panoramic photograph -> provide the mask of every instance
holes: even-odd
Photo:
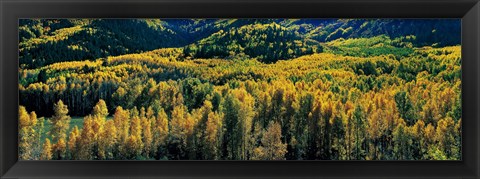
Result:
[[[462,160],[462,106],[461,19],[19,19],[18,82],[19,97],[18,116],[18,160],[289,160]]]

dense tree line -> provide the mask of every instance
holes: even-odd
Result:
[[[80,160],[105,159],[160,159],[276,160],[402,160],[461,159],[461,89],[460,46],[439,48],[418,48],[406,54],[366,56],[338,55],[327,53],[318,53],[287,60],[280,60],[275,63],[262,63],[255,59],[183,59],[183,48],[164,49],[138,54],[125,55],[89,61],[61,62],[35,69],[21,69],[19,73],[20,104],[19,141],[21,159],[76,159]],[[68,125],[70,116],[85,116],[82,128]],[[356,42],[342,43],[331,43],[335,47],[348,46]],[[47,139],[42,141],[38,136],[47,131]],[[51,124],[51,128],[47,130],[44,124]],[[73,128],[69,134],[67,128]]]

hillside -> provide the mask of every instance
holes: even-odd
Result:
[[[456,45],[460,44],[461,24],[460,22],[454,19],[447,19],[440,21],[433,19],[384,19],[380,20],[376,19],[340,19],[335,22],[322,26],[316,28],[308,33],[310,38],[323,42],[330,41],[341,38],[367,38],[381,35],[385,35],[393,39],[412,35],[417,37],[411,41],[416,46],[430,46],[432,45],[441,47],[446,46]]]
[[[208,19],[167,19],[163,20],[155,19],[58,19],[21,19],[19,25],[19,57],[22,68],[34,68],[58,62],[77,60],[92,60],[109,56],[113,56],[132,53],[138,53],[160,48],[173,47],[181,47],[211,35],[222,29],[228,29],[232,26],[238,27],[250,23],[250,21],[239,21]]]
[[[263,63],[253,59],[182,59],[182,48],[156,50],[137,54],[124,55],[89,61],[60,62],[40,68],[20,71],[20,103],[25,111],[34,111],[35,115],[54,118],[59,113],[51,106],[63,105],[68,106],[68,116],[84,116],[83,128],[76,132],[71,132],[70,136],[85,136],[92,130],[97,137],[92,137],[91,146],[111,139],[99,137],[105,135],[127,136],[113,141],[115,145],[105,147],[106,153],[80,144],[79,149],[93,150],[94,154],[69,155],[65,158],[56,154],[50,159],[113,160],[145,160],[149,159],[176,160],[202,159],[225,160],[272,160],[276,159],[303,160],[454,160],[460,159],[461,92],[460,46],[438,48],[429,47],[413,49],[409,52],[365,57],[324,52],[271,63]],[[263,147],[270,147],[261,134],[272,135],[273,126],[276,126],[277,144],[282,146],[282,151],[272,156],[263,154]],[[352,48],[352,44],[365,41],[361,39],[344,42],[340,41],[328,45],[340,48],[344,46]],[[167,136],[157,139],[162,143],[151,143],[148,138],[140,138],[135,142],[132,136],[153,135]],[[98,108],[104,108],[104,117],[97,115]],[[141,148],[143,144],[153,145],[160,148]],[[233,151],[223,150],[222,146],[234,147]],[[253,141],[242,145],[232,141]],[[85,142],[88,138],[78,137],[77,142]],[[142,124],[141,132],[127,131],[138,128]],[[244,155],[241,151],[243,145],[248,145]],[[106,115],[113,115],[112,121],[107,119]],[[39,82],[41,75],[45,82]],[[75,153],[74,149],[66,153]],[[47,119],[46,126],[51,125]]]
[[[303,55],[322,51],[319,43],[309,42],[301,35],[295,31],[275,23],[269,24],[262,24],[246,25],[239,28],[232,28],[226,31],[222,30],[189,46],[185,47],[184,54],[187,56],[195,58],[210,58],[214,57],[219,58],[258,58],[260,62],[270,63],[278,61],[297,57]]]
[[[114,19],[94,19],[90,20],[68,19],[21,19],[19,30],[19,59],[22,68],[33,68],[64,61],[93,59],[132,53],[138,53],[166,47],[186,47],[185,55],[197,58],[206,58],[235,56],[241,58],[245,57],[257,58],[261,61],[269,63],[283,59],[287,59],[322,51],[321,43],[333,41],[338,39],[359,38],[367,38],[384,35],[392,39],[398,39],[409,43],[413,46],[435,46],[440,47],[460,44],[460,23],[452,22],[448,20],[443,21],[427,20],[401,20],[329,19],[163,19],[128,19],[124,20]],[[269,53],[261,54],[264,50]]]
[[[35,68],[61,61],[84,60],[88,59],[92,60],[103,57],[112,56],[130,53],[138,53],[164,47],[177,47],[185,45],[189,43],[187,39],[172,30],[165,27],[161,21],[157,20],[136,20],[97,19],[93,20],[21,20],[20,25],[20,42],[19,49],[20,63],[27,68]]]

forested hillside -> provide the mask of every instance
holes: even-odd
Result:
[[[221,30],[202,40],[185,48],[183,53],[187,56],[194,58],[210,58],[214,57],[219,58],[258,58],[260,62],[270,63],[282,60],[294,58],[302,55],[311,54],[317,52],[321,52],[322,48],[318,42],[312,41],[309,42],[298,33],[291,29],[279,25],[275,23],[269,24],[262,24],[246,25],[239,28],[232,28],[226,31]]]
[[[320,19],[170,19],[163,20],[91,19],[87,20],[21,20],[20,27],[20,56],[19,79],[19,141],[20,159],[26,160],[311,160],[461,160],[461,127],[462,123],[461,90],[460,20]],[[77,46],[75,52],[67,50],[71,46]]]
[[[57,62],[79,60],[94,60],[101,57],[113,56],[130,53],[137,53],[164,47],[180,47],[189,43],[186,38],[167,28],[158,20],[133,20],[119,19],[97,20],[67,20],[20,20],[20,63],[27,68],[37,68]]]
[[[453,20],[440,20],[368,19],[227,19],[86,19],[20,19],[19,35],[20,43],[19,49],[20,63],[24,68],[36,68],[57,62],[79,60],[93,60],[104,57],[133,53],[138,53],[166,47],[181,47],[191,44],[187,49],[190,56],[204,58],[222,57],[247,55],[252,58],[258,58],[262,61],[273,62],[279,59],[287,59],[322,51],[317,43],[331,41],[341,38],[368,38],[382,35],[386,35],[392,39],[412,36],[408,40],[414,46],[436,46],[440,47],[460,44],[460,23]],[[272,49],[281,50],[277,53],[272,53]],[[268,52],[262,54],[262,49]],[[260,47],[256,51],[254,47]]]

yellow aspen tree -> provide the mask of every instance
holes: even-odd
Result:
[[[141,122],[142,126],[143,138],[144,150],[145,157],[148,159],[152,150],[153,142],[153,135],[151,129],[151,122],[149,118],[143,117]]]
[[[193,124],[189,124],[187,125],[188,121],[192,121],[188,114],[186,106],[182,104],[179,105],[174,107],[172,113],[172,117],[170,123],[170,135],[168,143],[169,147],[177,148],[178,150],[174,153],[170,153],[175,159],[179,159],[185,157],[187,153],[187,140],[190,129],[186,126],[190,126],[189,125],[193,126]]]
[[[64,138],[60,138],[57,142],[57,143],[53,145],[53,149],[52,149],[54,153],[53,154],[54,157],[53,158],[58,160],[62,160],[66,159],[67,149],[66,143]]]
[[[265,131],[261,140],[261,146],[255,149],[254,150],[253,160],[285,160],[285,155],[287,151],[287,144],[283,143],[282,144],[281,135],[281,126],[278,124],[272,121],[266,131]]]
[[[117,141],[117,138],[116,133],[117,133],[113,120],[107,120],[105,124],[104,129],[100,135],[99,134],[98,147],[99,145],[98,151],[100,159],[112,159],[113,157],[113,149],[114,145]]]
[[[78,151],[77,146],[77,141],[79,141],[80,133],[78,126],[75,126],[73,130],[70,132],[69,139],[67,143],[67,148],[70,160],[71,159],[77,159],[77,153]]]
[[[163,108],[159,108],[161,109],[159,110],[156,118],[155,119],[155,125],[153,134],[154,141],[154,145],[153,147],[154,153],[161,152],[163,151],[157,151],[162,149],[160,148],[166,145],[166,140],[169,133],[169,124],[168,117]],[[156,157],[160,158],[160,156],[158,156]]]
[[[100,126],[104,126],[106,119],[106,118],[108,115],[109,114],[108,109],[104,100],[100,99],[94,107],[93,106],[92,114],[95,118],[96,119]]]
[[[30,122],[32,126],[35,126],[37,123],[38,122],[37,115],[34,111],[31,111],[29,117],[30,115],[30,121],[32,122]]]
[[[186,143],[185,147],[187,156],[189,159],[196,159],[196,155],[195,154],[197,149],[196,147],[196,143],[198,143],[200,141],[195,138],[195,127],[197,127],[198,121],[198,120],[197,116],[201,116],[202,115],[190,114],[187,110],[186,114],[186,118],[183,124],[184,124],[185,131]],[[199,111],[200,110],[195,110],[191,112]]]
[[[120,140],[121,141],[122,141],[126,139],[128,135],[129,125],[129,117],[130,115],[128,111],[123,109],[121,106],[118,106],[115,111],[113,118],[114,124],[117,130],[118,134],[117,134]]]
[[[148,119],[153,118],[156,117],[154,115],[154,111],[152,107],[150,105],[147,109],[146,116],[146,118],[150,118]]]
[[[47,138],[44,143],[43,146],[42,152],[40,158],[40,160],[51,160],[52,158],[52,147],[49,139]]]
[[[140,140],[137,136],[131,135],[130,135],[127,140],[126,143],[126,151],[127,159],[138,159],[139,155],[140,156],[142,148],[141,145],[141,138]]]
[[[117,134],[117,130],[113,120],[110,120],[106,122],[105,127],[104,134],[103,138],[105,139],[107,144],[107,148],[112,149],[115,143],[116,145],[118,138]],[[108,155],[106,156],[111,156],[112,154]]]
[[[22,128],[26,126],[29,126],[31,121],[30,120],[30,116],[24,106],[19,106],[19,128]]]
[[[269,111],[271,107],[271,99],[272,99],[269,94],[269,93],[261,91],[260,93],[259,91],[259,95],[257,99],[258,100],[257,115],[256,115],[262,127],[266,128],[268,126],[269,116]]]
[[[426,156],[425,156],[428,151],[427,145],[426,143],[426,139],[424,138],[425,134],[425,124],[423,120],[418,120],[415,124],[415,125],[411,127],[411,131],[412,135],[414,138],[413,140],[415,144],[415,146],[418,151],[419,156],[418,157],[417,159],[425,159]]]
[[[114,124],[117,132],[116,134],[117,138],[118,150],[119,158],[125,159],[126,155],[127,155],[126,142],[128,138],[129,134],[129,130],[130,116],[129,111],[125,110],[120,106],[116,108],[113,118]]]
[[[237,130],[242,131],[237,135],[242,135],[239,137],[241,140],[241,154],[240,158],[246,160],[250,153],[250,152],[254,147],[251,141],[251,130],[253,125],[252,121],[255,114],[254,108],[255,100],[244,88],[236,89],[232,90],[232,94],[238,99],[239,104],[239,108],[238,115],[239,125]]]
[[[69,127],[70,119],[72,119],[68,115],[68,109],[66,105],[65,106],[63,102],[64,101],[60,100],[54,105],[54,114],[52,118],[51,117],[52,127],[50,133],[52,137],[53,142],[55,142],[61,138],[66,138],[66,133]]]
[[[430,123],[426,126],[425,131],[424,137],[426,140],[428,145],[430,145],[434,143],[435,139],[435,127],[431,124]]]
[[[141,107],[139,113],[140,122],[141,121],[143,121],[143,118],[147,117],[146,116],[146,112],[144,107]]]
[[[440,147],[443,148],[445,143],[444,142],[447,137],[446,135],[447,135],[448,125],[446,120],[444,119],[440,119],[437,124],[437,125],[435,133],[435,140]]]
[[[99,150],[100,148],[99,144],[101,139],[100,137],[104,130],[104,127],[105,119],[100,116],[96,115],[89,115],[91,119],[91,127],[92,131],[90,141],[89,141],[91,146],[95,148],[92,148],[92,154],[91,154],[94,159],[97,159],[97,157],[101,157],[100,158],[104,157],[104,151]]]
[[[344,124],[346,116],[342,113],[343,111],[343,103],[340,101],[336,101],[335,103],[334,101],[333,115],[330,119],[329,122],[331,126],[331,135],[330,140],[332,140],[331,145],[332,155],[331,159],[344,160],[345,157],[346,159],[346,151],[344,139],[345,137],[345,127],[346,125]]]
[[[296,120],[295,116],[297,111],[300,109],[300,104],[298,98],[298,94],[293,83],[287,80],[283,82],[286,84],[285,91],[282,108],[282,116],[281,123],[283,133],[282,140],[286,143],[289,150],[287,158],[289,159],[294,158],[295,155],[294,148],[296,145],[295,132],[296,134],[296,128],[295,124]],[[253,144],[256,141],[252,141]]]
[[[200,109],[195,109],[192,111],[192,115],[194,119],[196,124],[194,127],[194,131],[193,136],[191,136],[188,144],[191,151],[191,153],[190,154],[194,157],[192,158],[201,159],[207,159],[209,156],[211,151],[208,151],[208,143],[206,137],[206,129],[208,118],[209,113],[211,113],[213,109],[213,105],[212,104],[209,100],[205,100],[204,102],[203,100],[203,104]]]
[[[326,102],[321,105],[321,110],[320,114],[322,119],[321,120],[319,125],[321,126],[322,130],[320,133],[321,135],[320,141],[321,143],[320,147],[324,149],[323,150],[326,156],[331,156],[332,142],[332,134],[331,132],[333,119],[334,117],[335,110],[333,106],[333,102],[329,99],[325,99]],[[323,98],[327,98],[326,94]]]
[[[29,115],[24,106],[20,106],[19,109],[19,158],[22,160],[30,160],[34,158],[34,146],[36,142],[36,135],[39,135],[36,132],[34,127],[37,125],[37,117],[35,113],[31,111],[30,115]]]
[[[352,156],[352,153],[354,141],[354,137],[353,124],[354,124],[353,120],[354,104],[349,100],[348,100],[345,105],[346,116],[345,119],[345,139],[346,147],[345,145],[346,151],[346,160],[350,160]]]
[[[138,137],[140,139],[141,139],[142,133],[142,126],[140,118],[138,116],[134,116],[131,121],[130,126],[130,135],[132,135]]]
[[[192,135],[193,135],[194,127],[196,126],[197,122],[196,118],[191,115],[190,113],[186,112],[186,117],[184,123],[183,123],[185,131],[185,134],[187,138]]]
[[[208,115],[208,119],[207,121],[205,135],[206,133],[206,139],[207,151],[204,151],[209,153],[209,155],[207,155],[207,158],[212,159],[217,159],[218,155],[217,155],[220,145],[219,141],[220,141],[221,134],[222,128],[222,119],[223,117],[219,114],[212,112],[211,111]]]
[[[179,140],[185,140],[186,138],[186,129],[184,128],[185,124],[184,124],[187,117],[186,111],[186,107],[183,105],[178,105],[180,106],[175,106],[172,113],[172,118],[170,122],[170,130],[171,130],[170,134],[174,139]]]
[[[142,150],[144,146],[142,140],[142,128],[140,118],[137,116],[133,116],[130,126],[130,135],[127,140],[127,145],[129,158],[134,159],[140,157]]]
[[[106,103],[103,99],[100,99],[98,103],[94,106],[93,111],[93,115],[97,115],[102,117],[106,117],[109,114],[108,109]]]
[[[409,146],[408,141],[408,137],[406,133],[407,133],[406,127],[406,123],[404,122],[402,118],[400,118],[401,122],[399,122],[397,126],[395,128],[392,134],[393,136],[394,148],[393,152],[394,150],[393,156],[394,154],[395,159],[400,160],[406,160],[408,155],[408,151],[407,151]]]
[[[109,142],[105,140],[110,140],[110,139],[106,137],[101,137],[103,136],[101,135],[105,133],[105,129],[104,127],[106,122],[106,118],[109,113],[108,110],[106,103],[104,100],[100,99],[97,103],[93,108],[92,113],[93,123],[93,127],[92,125],[94,135],[93,140],[94,145],[98,146],[97,151],[95,151],[97,156],[101,159],[105,159],[106,157],[106,144]]]
[[[359,160],[363,159],[365,150],[366,148],[363,144],[366,137],[366,124],[365,126],[366,120],[365,113],[363,107],[359,104],[355,105],[355,110],[354,110],[352,115],[353,119],[354,142],[354,150],[353,148],[355,159]]]
[[[369,150],[370,155],[370,159],[374,160],[383,159],[385,151],[383,146],[385,142],[382,138],[387,134],[387,129],[392,128],[393,124],[393,120],[395,117],[391,111],[394,111],[396,107],[394,106],[395,104],[392,99],[390,102],[386,100],[386,95],[382,94],[374,94],[373,100],[374,102],[371,113],[367,116],[368,124],[367,132],[371,150]],[[388,107],[392,107],[389,110]]]
[[[454,147],[455,141],[455,123],[451,117],[447,117],[439,120],[437,124],[436,133],[435,139],[439,147],[447,157],[448,158],[452,157],[452,148]]]
[[[34,138],[32,151],[33,151],[32,159],[35,160],[39,160],[40,156],[42,152],[42,144],[43,142],[42,135],[44,132],[45,120],[42,116],[41,118],[37,119],[37,123],[34,127]],[[30,114],[30,118],[36,118],[36,116],[35,112],[31,112]]]
[[[95,135],[96,135],[93,129],[94,121],[93,116],[89,115],[84,118],[84,122],[82,131],[80,137],[80,141],[77,142],[79,143],[78,150],[78,159],[81,160],[89,160],[93,159],[93,152],[92,150],[94,142]]]

